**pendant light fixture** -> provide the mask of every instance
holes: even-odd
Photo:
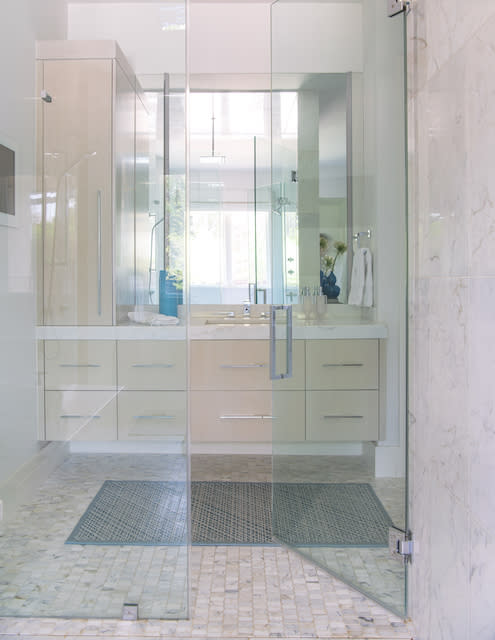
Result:
[[[221,155],[215,155],[215,121],[214,104],[214,100],[215,96],[212,94],[212,124],[211,147],[211,155],[204,155],[200,156],[200,163],[204,164],[215,165],[220,165],[225,163],[225,156]]]

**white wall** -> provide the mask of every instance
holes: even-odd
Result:
[[[96,40],[103,39],[117,40],[127,59],[137,74],[155,74],[167,72],[177,74],[185,74],[185,30],[162,30],[167,24],[184,25],[185,13],[173,9],[181,3],[156,2],[144,3],[133,2],[115,3],[100,2],[87,4],[81,3],[68,4],[68,38],[79,40],[92,39]]]
[[[377,475],[405,475],[405,427],[406,415],[405,392],[406,312],[406,238],[405,163],[404,46],[402,15],[393,19],[388,18],[382,0],[368,1],[363,6],[364,20],[363,123],[363,198],[360,206],[356,204],[354,215],[354,232],[372,230],[371,241],[364,240],[362,245],[371,247],[373,255],[374,299],[377,320],[388,324],[389,339],[381,344],[381,380],[384,384],[380,407],[381,419],[386,425],[382,445],[377,450]]]
[[[362,35],[363,31],[363,13],[361,4],[353,3],[284,2],[274,5],[272,10],[273,20],[273,70],[278,73],[295,73],[299,72],[330,73],[336,72],[361,71],[363,64]]]
[[[410,406],[411,414],[412,528],[418,549],[410,569],[412,608],[417,640],[490,640],[494,639],[495,547],[495,426],[495,346],[494,335],[495,301],[495,191],[494,168],[495,130],[494,107],[495,83],[495,7],[492,2],[416,0],[408,20],[409,72],[410,201],[411,377]]]
[[[35,315],[35,305],[31,223],[32,217],[30,194],[35,193],[35,40],[45,38],[64,38],[66,33],[66,18],[65,1],[59,0],[3,0],[1,7],[0,32],[0,85],[3,89],[0,104],[0,138],[16,147],[16,228],[0,227],[0,484],[37,451],[37,425]]]
[[[282,72],[324,72],[357,71],[362,69],[362,50],[356,43],[361,44],[362,21],[360,4],[288,3],[277,5],[274,38],[277,43],[277,56],[274,60],[276,70]],[[189,69],[191,74],[268,74],[270,70],[270,3],[252,2],[219,3],[190,2]],[[184,74],[184,31],[162,31],[162,23],[168,18],[167,2],[129,2],[123,3],[101,2],[69,3],[69,17],[68,38],[73,39],[116,39],[137,74],[170,73]]]

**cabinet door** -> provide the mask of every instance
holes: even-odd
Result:
[[[127,390],[186,390],[186,345],[180,341],[160,341],[130,340],[128,341],[118,341],[118,386]]]
[[[111,340],[45,340],[45,390],[101,390],[105,389],[114,390],[116,386],[116,342]]]
[[[118,439],[143,441],[150,440],[174,440],[183,442],[186,436],[186,392],[136,391],[122,391],[118,397]]]
[[[44,219],[44,323],[50,325],[111,325],[113,320],[112,227],[112,101],[113,84],[112,62],[108,60],[50,60],[43,63],[43,88],[53,98],[50,103],[43,102]]]
[[[310,441],[333,442],[374,441],[378,439],[378,391],[349,391],[307,391],[307,399],[306,438]]]
[[[115,391],[47,391],[45,400],[46,406],[46,440],[63,441],[71,440],[86,441],[113,441],[117,439],[117,408],[115,396]]]
[[[134,211],[135,189],[135,165],[134,161],[135,143],[134,129],[135,115],[135,91],[126,75],[118,63],[114,63],[115,74],[114,137],[115,212],[115,284],[117,323],[126,322],[128,310],[133,308],[136,303],[134,274],[135,270],[135,218]],[[149,251],[149,235],[146,247]]]
[[[378,340],[354,340],[308,340],[306,346],[306,358],[307,388],[314,390],[326,390],[377,389],[379,380],[378,375]]]

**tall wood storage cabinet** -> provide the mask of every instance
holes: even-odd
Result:
[[[111,325],[116,323],[119,305],[133,305],[135,301],[134,215],[135,145],[136,79],[115,41],[44,41],[37,44],[38,84],[42,98],[39,119],[39,177],[43,203],[43,216],[39,252],[42,257],[41,296],[40,307],[42,325]]]

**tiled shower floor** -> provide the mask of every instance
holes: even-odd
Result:
[[[184,461],[181,456],[74,454],[39,489],[33,501],[20,509],[17,518],[6,526],[0,538],[0,613],[5,616],[25,616],[0,619],[0,635],[19,634],[37,636],[139,637],[164,636],[209,638],[288,637],[357,638],[410,638],[413,634],[408,624],[292,552],[279,547],[193,547],[191,553],[191,619],[168,621],[148,619],[167,615],[184,616],[186,585],[186,555],[181,547],[105,547],[64,545],[64,541],[105,479],[180,479],[184,473]],[[270,457],[263,456],[193,456],[192,479],[269,481],[271,477]],[[313,457],[310,466],[313,480],[370,481],[369,471],[359,468],[360,461]],[[358,555],[350,562],[346,555],[329,560],[340,564],[343,571],[352,569],[352,579],[364,582],[378,577],[368,574],[376,570],[383,577],[379,556],[372,559]],[[393,517],[400,518],[399,489],[396,482],[382,480],[375,482],[375,490]],[[278,477],[288,473],[293,481],[307,477],[308,459],[292,458],[289,465],[277,468]],[[141,620],[137,623],[87,618],[119,617],[123,602],[139,602]],[[394,576],[385,587],[392,590],[399,584]],[[78,619],[67,620],[37,617],[54,615]]]

